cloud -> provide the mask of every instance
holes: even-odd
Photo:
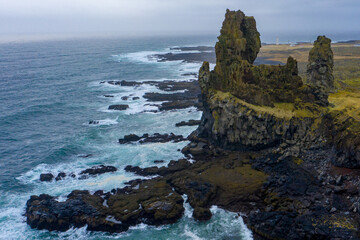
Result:
[[[265,0],[173,0],[47,0],[0,0],[0,34],[4,35],[19,34],[77,34],[81,35],[90,34],[126,34],[130,35],[185,34],[218,33],[226,8],[233,9],[240,9],[248,15],[252,15],[256,18],[259,30],[263,33],[286,32],[315,32],[322,31],[326,32],[355,31],[360,32],[359,26],[360,18],[358,11],[360,7],[360,0],[275,0],[271,1]]]

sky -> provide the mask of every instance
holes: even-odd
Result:
[[[160,35],[185,35],[218,34],[227,8],[234,10],[241,9],[247,16],[254,16],[257,22],[257,27],[263,38],[273,39],[277,36],[282,36],[283,41],[290,33],[305,36],[324,34],[342,35],[344,39],[360,38],[360,0],[0,0],[0,39],[14,39],[49,36],[120,36],[124,37]]]

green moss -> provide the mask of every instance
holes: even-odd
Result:
[[[309,103],[302,103],[302,105],[297,106],[293,103],[274,103],[274,107],[254,105],[246,102],[232,95],[231,93],[219,91],[210,88],[209,92],[210,97],[209,102],[213,104],[216,102],[220,102],[226,100],[230,101],[237,105],[241,105],[246,107],[254,111],[258,114],[267,114],[272,115],[278,118],[285,119],[290,119],[294,117],[301,118],[318,118],[320,114],[327,111],[327,108],[322,108],[313,104]],[[217,112],[213,110],[213,116],[216,123],[219,116]]]
[[[216,132],[218,131],[219,125],[219,114],[218,112],[214,110],[212,113],[212,115],[214,119],[214,129],[212,129]]]
[[[329,215],[325,215],[318,218],[316,218],[312,219],[312,225],[315,227],[325,227],[333,229],[340,228],[342,228],[350,230],[357,230],[357,223],[353,220],[348,217],[349,216]]]
[[[303,163],[304,161],[302,159],[294,157],[293,160],[294,163],[298,165],[304,164]]]
[[[217,186],[224,191],[234,194],[240,194],[246,196],[255,192],[259,190],[267,178],[267,175],[263,172],[252,169],[250,164],[245,164],[240,167],[236,167],[232,169],[226,169],[219,165],[215,165],[201,173],[201,179],[205,180],[205,181]]]

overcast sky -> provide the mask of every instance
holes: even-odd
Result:
[[[285,32],[297,33],[324,34],[349,33],[349,39],[352,33],[360,33],[360,0],[0,0],[0,36],[4,38],[10,36],[33,36],[52,35],[63,36],[72,35],[76,36],[103,35],[127,36],[144,35],[218,34],[227,7],[232,10],[240,9],[247,15],[254,16],[262,37],[280,35]]]

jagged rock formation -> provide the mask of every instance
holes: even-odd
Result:
[[[311,50],[309,54],[308,60],[309,62],[307,66],[307,83],[317,87],[323,88],[326,91],[333,90],[334,88],[333,65],[334,67],[333,54],[331,47],[331,40],[324,36],[318,36],[317,40],[314,42],[314,46]]]
[[[222,148],[235,150],[244,149],[262,149],[272,147],[280,147],[280,152],[286,151],[290,154],[298,156],[302,150],[328,145],[333,146],[338,152],[338,157],[332,161],[337,166],[353,168],[360,167],[360,156],[358,130],[358,122],[350,117],[343,121],[341,115],[329,112],[328,105],[328,93],[333,87],[334,80],[332,75],[333,61],[333,54],[330,47],[331,40],[323,36],[319,36],[309,54],[308,76],[310,76],[309,84],[304,84],[298,74],[297,61],[290,56],[285,66],[261,65],[255,67],[252,63],[258,52],[259,44],[254,44],[258,39],[255,20],[247,17],[240,11],[235,12],[227,11],[217,46],[217,63],[213,71],[210,71],[208,62],[204,62],[199,71],[199,84],[202,91],[202,99],[204,110],[201,122],[198,128],[192,135],[193,139],[200,138]],[[189,146],[185,152],[202,152],[195,146],[192,150]],[[251,19],[251,24],[246,24],[246,19]],[[244,43],[253,43],[249,47]]]
[[[217,63],[213,71],[210,71],[208,62],[204,62],[199,71],[199,82],[202,92],[204,111],[201,124],[194,134],[198,137],[207,139],[214,144],[223,148],[232,149],[260,149],[285,144],[289,146],[297,145],[296,150],[300,147],[322,144],[325,142],[324,137],[317,127],[322,121],[317,118],[327,110],[323,107],[328,105],[327,96],[324,92],[310,85],[304,85],[298,74],[297,61],[290,56],[285,66],[264,65],[256,66],[252,64],[259,50],[260,43],[255,21],[252,17],[247,17],[240,11],[235,12],[227,11],[219,39],[216,45]]]
[[[199,83],[204,95],[210,89],[219,90],[225,92],[229,92],[235,96],[249,103],[256,105],[262,105],[274,107],[274,103],[283,102],[289,102],[293,103],[297,100],[305,102],[315,102],[321,105],[327,105],[327,99],[313,89],[309,86],[304,86],[301,79],[298,75],[297,61],[291,57],[289,57],[285,66],[278,66],[266,65],[254,66],[253,63],[260,49],[260,39],[256,27],[256,23],[253,17],[247,17],[240,11],[231,11],[227,10],[221,31],[216,47],[216,65],[213,71],[209,71],[208,61],[204,63],[199,72]]]

